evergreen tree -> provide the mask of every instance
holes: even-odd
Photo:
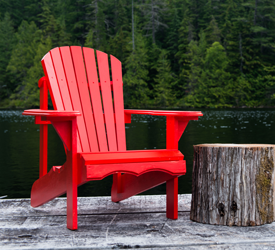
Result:
[[[103,0],[93,0],[88,6],[88,18],[90,22],[89,29],[90,27],[89,32],[93,32],[93,43],[95,48],[103,51],[106,50],[107,45],[106,41],[107,29],[109,26],[108,20],[106,18],[104,11],[104,5]]]
[[[195,93],[199,86],[200,82],[200,80],[203,70],[207,44],[205,38],[205,34],[202,30],[200,34],[200,38],[199,42],[192,40],[191,41],[188,46],[186,63],[188,63],[189,70],[184,70],[183,73],[185,74],[186,78],[186,82],[183,82],[183,89],[184,89],[187,96],[183,96],[183,101],[185,102],[181,104],[187,105],[196,106],[199,101],[195,95]]]
[[[0,31],[1,35],[0,40],[0,101],[3,99],[8,97],[14,89],[14,87],[10,84],[10,80],[13,76],[9,74],[6,70],[10,59],[12,50],[15,43],[15,37],[12,20],[11,19],[9,13],[5,13],[3,20],[0,23]]]
[[[140,33],[136,32],[135,36],[135,40],[136,44],[135,49],[128,57],[126,61],[126,73],[123,78],[124,84],[124,88],[125,106],[132,108],[136,108],[147,107],[149,103],[149,97],[148,97],[150,93],[147,82],[149,78],[148,77],[148,56],[144,38],[142,36]]]
[[[167,29],[167,33],[163,32],[165,35],[164,40],[165,38],[165,44],[167,49],[168,55],[167,55],[169,59],[171,62],[171,67],[173,71],[177,74],[179,73],[179,67],[177,58],[174,56],[177,54],[179,45],[180,45],[180,34],[179,30],[181,27],[181,23],[179,15],[179,9],[174,5],[172,6],[168,6],[170,7],[169,11],[167,15],[168,19],[168,25],[169,29]]]
[[[50,38],[53,44],[53,46],[61,46],[70,45],[70,36],[66,31],[65,23],[58,23],[53,14],[50,8],[49,0],[43,0],[42,3],[42,12],[39,16],[41,17],[40,21],[41,23],[41,27],[43,31],[44,39]]]
[[[151,37],[152,40],[151,40],[154,45],[156,42],[156,33],[161,26],[166,27],[168,26],[161,21],[163,13],[166,9],[166,5],[165,1],[159,0],[146,0],[144,4],[143,2],[140,6],[142,10],[145,19],[145,23],[143,28],[146,32],[146,35]]]
[[[32,61],[32,65],[28,70],[26,76],[23,80],[22,84],[20,85],[20,89],[18,93],[12,95],[11,98],[12,99],[11,104],[13,106],[18,107],[22,106],[27,107],[38,107],[39,105],[40,98],[40,94],[38,86],[38,81],[44,74],[43,69],[41,63],[41,59],[52,47],[52,43],[50,38],[49,36],[46,40],[42,39],[42,40],[38,45],[35,51],[35,56]]]
[[[200,77],[196,78],[197,80],[196,88],[187,96],[186,101],[193,104],[194,106],[201,107],[205,106],[208,107],[221,107],[232,106],[232,99],[234,96],[234,89],[230,80],[230,74],[226,71],[228,63],[228,60],[223,46],[218,43],[220,42],[215,42],[207,51],[205,57],[203,68]]]
[[[218,42],[221,43],[221,33],[215,18],[213,15],[212,18],[210,22],[208,27],[206,28],[205,32],[206,36],[206,40],[209,45],[211,46],[214,42]]]
[[[157,74],[154,80],[155,82],[154,88],[155,98],[154,100],[157,107],[174,107],[176,100],[174,93],[173,95],[173,90],[172,86],[175,82],[175,78],[172,73],[169,61],[167,58],[168,52],[164,50],[161,50],[156,64],[155,65],[156,71],[157,69]]]
[[[38,45],[41,41],[42,33],[37,27],[33,21],[29,25],[26,21],[22,21],[17,33],[15,35],[17,43],[12,51],[10,60],[7,69],[8,73],[13,76],[10,79],[11,89],[15,92],[20,92],[22,89],[22,83],[26,77],[28,71],[33,65],[33,61],[36,54],[37,49]],[[41,57],[39,61],[40,63]]]
[[[38,24],[38,14],[41,12],[39,4],[40,0],[23,0],[25,1],[19,0],[3,0],[1,1],[0,2],[0,13],[5,14],[3,13],[9,12],[12,20],[13,20],[13,24],[16,30],[18,28],[23,20],[25,20],[28,22],[34,21]]]
[[[91,2],[91,0],[57,0],[57,3],[53,6],[53,14],[56,19],[56,21],[62,28],[64,33],[69,34],[70,41],[75,45],[84,45],[88,31],[88,27],[89,21],[87,17],[87,7]]]
[[[128,51],[127,46],[131,41],[130,35],[131,31],[131,26],[130,15],[126,12],[130,12],[130,10],[127,5],[125,0],[117,0],[115,1],[114,12],[114,25],[115,23],[114,35],[111,35],[109,41],[109,51],[106,51],[109,53],[116,56],[122,63],[124,65],[129,54]]]
[[[182,19],[181,25],[178,31],[179,35],[179,40],[178,42],[179,44],[177,53],[173,55],[177,60],[177,64],[179,69],[177,82],[175,85],[175,91],[177,95],[178,98],[182,98],[184,94],[184,86],[188,81],[188,75],[190,71],[190,62],[191,58],[189,54],[190,51],[188,51],[190,42],[194,39],[194,28],[192,24],[192,20],[189,17],[189,10],[190,9],[186,8],[184,14],[183,21]]]

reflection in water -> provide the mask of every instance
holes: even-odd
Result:
[[[179,179],[179,193],[191,193],[191,184],[193,153],[193,145],[203,143],[260,143],[273,144],[275,140],[274,119],[275,121],[275,110],[271,109],[208,110],[202,110],[204,116],[199,118],[199,121],[190,121],[179,143],[179,148],[184,155],[187,162],[187,174]],[[18,198],[29,197],[32,184],[38,177],[39,151],[39,125],[34,125],[34,118],[21,115],[22,111],[0,111],[0,196],[8,195],[8,198]],[[161,149],[165,148],[166,134],[165,117],[139,115],[132,115],[132,124],[126,124],[127,149]],[[63,146],[58,136],[52,127],[49,125],[49,156],[48,163],[49,169],[53,166],[62,165],[66,159]],[[93,181],[79,187],[79,196],[95,196],[110,195],[112,180],[110,176],[101,181]],[[165,184],[143,193],[146,194],[165,194]]]

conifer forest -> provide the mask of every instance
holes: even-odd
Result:
[[[40,60],[51,49],[58,46],[78,45],[94,48],[115,56],[122,62],[125,106],[129,108],[143,108],[222,107],[275,107],[275,0],[269,0],[0,0],[0,108],[26,108],[39,106],[39,89],[37,83],[43,72]]]

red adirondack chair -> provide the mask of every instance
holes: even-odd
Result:
[[[178,149],[178,142],[189,120],[197,120],[203,113],[195,111],[163,111],[141,110],[124,110],[123,93],[122,70],[120,61],[111,55],[110,61],[112,77],[110,81],[108,55],[96,50],[97,61],[95,57],[95,51],[90,48],[82,48],[77,46],[54,48],[43,57],[42,62],[45,76],[39,80],[40,94],[40,109],[24,110],[23,115],[35,115],[35,123],[40,125],[40,175],[33,185],[31,192],[31,206],[37,207],[67,192],[67,227],[73,230],[77,229],[77,187],[89,181],[102,179],[109,175],[113,174],[112,201],[117,202],[166,182],[167,196],[167,217],[171,219],[177,219],[178,210],[178,176],[186,174],[186,164],[181,153]],[[166,149],[160,150],[126,150],[125,123],[131,123],[131,114],[140,114],[166,116],[167,122]],[[47,174],[47,144],[48,124],[52,124],[59,135],[64,144],[67,156],[67,160],[63,166],[54,166]],[[48,110],[48,88],[50,92],[54,110]],[[99,73],[100,83],[98,79],[97,67]]]

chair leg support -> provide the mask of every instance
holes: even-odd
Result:
[[[167,218],[176,220],[178,217],[178,177],[171,179],[166,182],[166,214]]]

